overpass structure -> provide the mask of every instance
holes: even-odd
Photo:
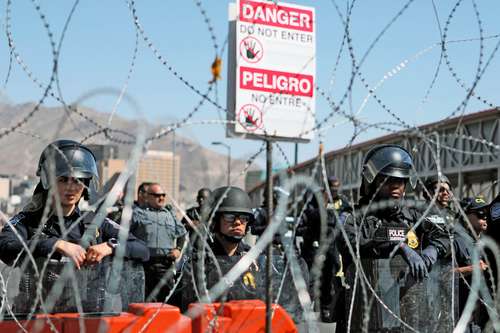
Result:
[[[342,183],[342,191],[354,198],[358,198],[358,192],[361,182],[360,176],[364,156],[369,149],[375,145],[382,144],[398,144],[403,146],[411,152],[419,179],[423,181],[426,177],[437,174],[438,165],[444,174],[448,176],[452,184],[454,194],[460,198],[477,195],[483,195],[488,199],[494,198],[500,191],[498,181],[500,174],[500,107],[453,118],[398,132],[329,152],[324,155],[324,165],[328,176],[336,176]],[[319,184],[323,184],[321,166],[317,157],[299,164],[293,167],[294,174],[314,175]],[[255,204],[260,204],[266,183],[260,183],[248,192]],[[292,173],[273,176],[275,184],[279,184],[280,180]],[[417,195],[420,190],[417,186]]]

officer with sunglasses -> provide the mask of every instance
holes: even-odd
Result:
[[[481,195],[476,197],[466,198],[461,201],[461,205],[465,215],[459,217],[459,223],[454,224],[454,241],[453,245],[455,250],[455,263],[457,267],[455,271],[459,273],[459,310],[461,315],[463,311],[470,292],[471,279],[474,265],[477,265],[485,274],[489,274],[489,269],[483,257],[481,256],[478,264],[473,262],[473,252],[476,245],[481,236],[487,229],[490,218],[489,211],[490,206]],[[487,311],[484,307],[477,304],[468,327],[467,332],[481,332],[487,320],[486,315]]]
[[[434,175],[428,178],[427,178],[424,184],[423,196],[428,203],[432,203],[434,196],[435,200],[428,217],[434,223],[442,226],[443,227],[449,227],[454,224],[456,213],[452,208],[451,205],[452,196],[451,183],[446,175]]]
[[[250,248],[243,240],[250,225],[254,220],[252,205],[248,194],[241,189],[236,187],[223,187],[215,190],[211,198],[211,204],[214,208],[212,222],[212,229],[214,236],[213,240],[209,243],[215,255],[226,255],[228,256],[241,255],[247,252]]]
[[[166,204],[166,194],[161,185],[157,183],[151,183],[146,189],[145,197],[146,207],[135,206],[133,210],[131,232],[138,238],[145,242],[149,250],[150,256],[150,260],[144,264],[146,279],[146,296],[148,300],[163,302],[171,290],[174,273],[174,262],[180,257],[187,232],[184,226],[176,217],[171,206]]]
[[[200,296],[204,296],[208,290],[220,280],[239,260],[243,256],[250,250],[250,246],[245,243],[243,239],[254,220],[251,201],[247,193],[238,187],[220,187],[213,191],[202,209],[202,221],[207,221],[210,230],[200,228],[198,233],[193,234],[193,249],[191,257],[184,269],[183,277],[180,286],[181,301],[178,305],[183,312],[190,303],[198,301]],[[257,290],[258,286],[257,267],[254,262],[238,282],[231,286],[224,296],[225,300],[238,299],[253,299],[258,298]]]

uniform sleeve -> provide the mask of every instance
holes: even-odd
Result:
[[[449,232],[445,224],[438,224],[433,222],[426,218],[422,223],[422,228],[425,235],[426,243],[424,246],[432,245],[437,249],[438,253],[438,257],[442,258],[448,256],[450,252],[451,243],[450,236]]]
[[[144,262],[149,261],[149,251],[144,242],[137,238],[131,233],[129,233],[125,246],[125,257],[129,259],[140,260]],[[105,219],[101,227],[101,231],[103,235],[103,240],[106,241],[112,238],[118,239],[121,226],[115,222],[109,219]]]
[[[175,237],[178,238],[187,234],[187,231],[185,227],[182,222],[181,223],[171,211],[170,213],[172,219],[173,219],[175,226]]]
[[[14,227],[23,240],[27,240],[27,229],[23,222],[23,214],[18,214],[9,221],[12,225],[6,225],[0,233],[0,259],[7,264],[12,264],[12,262],[23,249],[22,243],[16,235],[13,229]]]

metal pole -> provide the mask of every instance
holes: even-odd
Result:
[[[231,147],[228,145],[227,144],[228,152],[227,170],[228,173],[227,178],[227,186],[230,186],[230,182],[231,168]]]
[[[175,161],[176,145],[176,133],[174,129],[173,133],[172,150],[173,155],[172,162],[172,197],[176,200],[178,199],[176,195],[176,188],[175,184],[176,178],[176,165]]]
[[[295,187],[293,193],[293,209],[294,223],[294,227],[296,228],[298,224],[298,220],[297,222],[298,216],[298,206],[297,201],[298,191]],[[298,164],[298,143],[295,143],[295,147],[294,166],[294,171],[291,176],[295,176],[295,168]],[[296,241],[292,239],[293,244],[296,245]]]
[[[273,296],[272,291],[272,241],[267,245],[266,258],[266,333],[272,333],[272,300]],[[267,220],[268,226],[270,225],[273,212],[273,208],[272,191],[273,186],[272,169],[272,141],[268,140],[266,142],[266,188],[267,198],[266,202],[267,214]]]

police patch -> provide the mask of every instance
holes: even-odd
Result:
[[[391,227],[387,228],[387,237],[389,241],[404,241],[406,238],[406,229],[404,228]]]
[[[500,202],[496,202],[491,206],[490,211],[491,220],[494,221],[499,220],[500,218]]]

